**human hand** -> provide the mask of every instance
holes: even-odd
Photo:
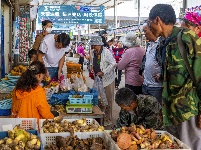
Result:
[[[161,80],[161,74],[159,73],[152,76],[154,77],[156,82],[160,82]]]
[[[58,80],[61,80],[63,75],[62,73],[58,72]]]
[[[100,72],[97,73],[97,76],[101,77],[105,74],[104,73],[100,71]]]
[[[91,73],[94,73],[92,65],[90,65],[89,69]]]

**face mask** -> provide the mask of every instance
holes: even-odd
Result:
[[[46,28],[47,33],[51,33],[52,29],[53,28]]]

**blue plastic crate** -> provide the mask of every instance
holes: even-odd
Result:
[[[0,116],[10,116],[11,114],[11,109],[0,109]]]
[[[98,91],[92,88],[89,88],[89,92],[77,92],[73,90],[69,91],[71,94],[72,95],[93,95],[92,103],[94,106],[98,105]]]
[[[75,98],[71,97],[74,95],[69,95],[68,100],[69,98],[70,104],[92,104],[93,96],[94,95],[85,95],[81,98]]]
[[[12,101],[12,99],[7,99],[5,100],[1,100],[0,103],[0,109],[11,109]]]
[[[52,96],[48,101],[49,104],[53,106],[56,105],[66,105],[66,104],[68,100],[68,96],[69,98],[70,93],[61,93],[59,94],[53,94]]]

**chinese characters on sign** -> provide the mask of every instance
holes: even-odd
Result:
[[[42,5],[38,10],[38,22],[41,23],[43,19],[44,20],[50,20],[54,22],[60,23],[75,24],[103,24],[105,20],[104,7],[105,6],[85,6],[67,5]]]

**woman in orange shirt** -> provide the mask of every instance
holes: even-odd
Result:
[[[50,111],[50,107],[47,102],[45,90],[39,85],[44,78],[45,75],[47,70],[46,70],[45,66],[42,62],[38,61],[33,61],[27,69],[22,75],[19,79],[13,92],[12,100],[12,104],[11,117],[16,118],[29,118],[46,119],[50,119],[54,118],[53,114]]]

